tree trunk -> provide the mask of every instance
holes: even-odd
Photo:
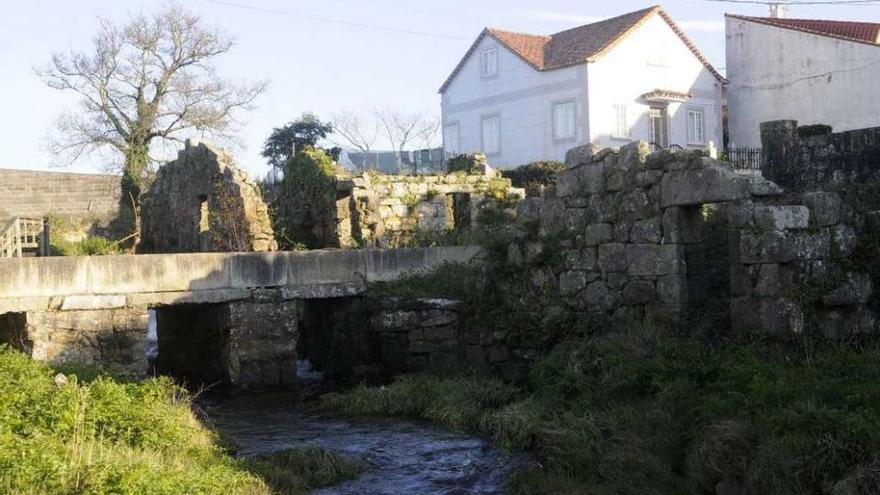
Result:
[[[125,153],[125,160],[121,182],[121,189],[122,193],[120,215],[124,228],[133,233],[138,231],[137,219],[139,212],[144,176],[148,163],[149,142],[139,141],[128,142],[129,146]]]

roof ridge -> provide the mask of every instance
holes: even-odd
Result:
[[[654,6],[607,18],[593,22],[584,24],[563,30],[549,35],[552,39],[552,37],[589,26],[616,20],[624,17],[633,16],[642,12],[643,16],[653,11],[663,8],[659,5],[654,5]]]
[[[880,40],[876,39],[872,41],[865,39],[832,32],[809,28],[779,21],[783,21],[786,19],[781,19],[769,17],[757,17],[726,13],[725,17],[737,19],[800,32],[858,43],[873,46],[880,46]],[[833,21],[818,19],[788,19],[796,21],[823,22],[835,22],[843,24],[860,24],[875,27],[880,33],[880,23],[868,23],[857,21]]]
[[[849,20],[833,19],[805,18],[776,18],[764,16],[752,16],[737,14],[731,14],[727,13],[726,16],[732,17],[752,19],[762,19],[774,22],[796,21],[819,22],[841,23],[850,24],[862,24],[876,26],[880,26],[880,22],[873,22]]]
[[[528,36],[542,38],[550,38],[552,35],[538,34],[529,33],[518,31],[513,31],[489,26],[484,29],[492,33],[497,32],[509,34],[513,34],[523,36]]]

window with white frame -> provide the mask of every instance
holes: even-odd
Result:
[[[687,114],[688,130],[688,144],[702,144],[705,142],[704,127],[704,111],[697,109],[689,109]]]
[[[458,124],[451,124],[443,127],[443,135],[444,149],[448,155],[456,155],[461,152],[460,145],[460,129]]]
[[[628,121],[627,106],[623,104],[614,105],[615,124],[613,137],[617,138],[626,139],[630,139],[630,129]]]
[[[500,140],[500,118],[497,116],[489,116],[482,119],[481,125],[482,151],[487,154],[495,154],[500,152],[501,145]]]
[[[553,127],[554,139],[559,140],[570,139],[575,137],[575,102],[566,102],[553,105]]]
[[[498,51],[495,47],[481,52],[481,73],[482,77],[491,77],[497,75],[498,71]]]

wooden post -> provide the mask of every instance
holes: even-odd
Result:
[[[40,245],[40,256],[46,257],[50,255],[50,240],[49,223],[47,218],[43,218],[43,226],[41,234]]]
[[[17,257],[22,258],[21,232],[21,223],[19,218],[16,218],[14,226],[14,242],[15,250]]]

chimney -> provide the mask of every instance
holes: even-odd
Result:
[[[782,18],[780,19],[788,18],[789,13],[789,9],[787,4],[783,3],[770,3],[770,17],[773,18]]]

